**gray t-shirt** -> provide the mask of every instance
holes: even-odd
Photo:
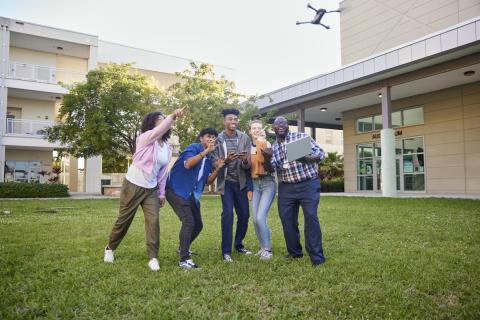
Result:
[[[227,173],[226,180],[237,182],[239,181],[238,176],[237,169],[240,160],[236,160],[231,162],[227,165]],[[225,141],[227,149],[227,157],[231,152],[236,153],[238,149],[238,138],[237,134],[231,137],[225,134]]]

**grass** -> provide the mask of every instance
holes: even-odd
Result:
[[[322,198],[319,211],[327,263],[317,268],[312,268],[308,258],[291,261],[281,258],[286,252],[276,205],[272,207],[269,219],[275,256],[273,260],[261,261],[252,256],[234,256],[235,263],[224,263],[220,257],[220,198],[204,197],[202,205],[205,228],[192,249],[199,254],[194,259],[203,269],[184,271],[177,267],[177,254],[179,222],[169,206],[161,210],[160,272],[154,273],[147,269],[142,211],[138,212],[129,232],[116,253],[117,260],[113,265],[102,262],[103,248],[118,211],[118,200],[29,200],[0,202],[0,319],[65,318],[101,319],[132,318],[149,319],[192,318],[353,319],[402,319],[471,319],[480,317],[480,201],[443,199],[398,199],[327,197]],[[253,228],[250,224],[245,246],[253,250],[257,247]]]

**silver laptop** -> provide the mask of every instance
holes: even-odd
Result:
[[[312,153],[311,142],[311,138],[308,136],[305,137],[285,144],[286,148],[286,151],[287,161],[290,162],[301,158]]]

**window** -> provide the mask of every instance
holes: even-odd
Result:
[[[422,124],[424,123],[423,107],[416,107],[393,112],[392,113],[392,127],[396,128],[404,126],[408,126]],[[374,115],[357,119],[357,133],[362,133],[380,130],[383,128],[382,115]]]
[[[425,191],[425,166],[424,137],[412,137],[410,138],[399,139],[395,141],[396,182],[398,191]],[[381,173],[382,165],[381,161],[382,149],[379,141],[374,143],[364,143],[356,146],[357,190],[362,191],[370,190],[380,191],[381,187]]]
[[[381,130],[383,126],[382,120],[382,116],[381,115],[378,115],[374,116],[374,130]]]
[[[392,113],[392,127],[394,128],[402,126],[402,120],[401,111],[397,111]]]
[[[402,152],[403,162],[404,184],[404,191],[425,191],[425,177],[424,173],[425,169],[424,164],[424,154],[423,137],[416,137],[414,138],[409,138],[403,139],[403,148]]]
[[[415,125],[424,123],[423,107],[418,107],[416,108],[406,109],[402,111],[403,113],[403,126]]]
[[[39,161],[17,161],[7,160],[5,163],[5,181],[28,182],[40,182],[40,175],[38,174],[42,169],[42,163]]]
[[[367,118],[362,118],[357,120],[357,132],[367,132],[372,131],[372,117],[365,117]]]
[[[357,156],[357,190],[373,190],[373,144],[362,144],[357,146],[356,150]]]

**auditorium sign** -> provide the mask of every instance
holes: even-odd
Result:
[[[378,133],[374,133],[372,136],[372,139],[380,139],[381,137],[381,135],[379,131]],[[401,136],[402,134],[402,130],[396,130],[395,132],[395,136]]]

